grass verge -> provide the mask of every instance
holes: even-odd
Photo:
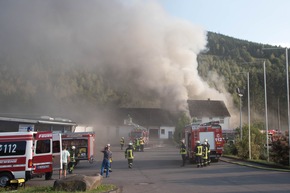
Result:
[[[65,191],[55,191],[54,192],[53,187],[47,186],[43,186],[45,187],[25,187],[27,188],[20,187],[17,189],[17,193],[68,193]],[[113,190],[117,188],[115,185],[111,184],[102,184],[95,189],[88,191],[85,192],[89,193],[102,193],[107,192]],[[0,192],[15,192],[15,190],[10,190],[6,188],[0,188]],[[81,193],[81,191],[77,191],[76,193]]]
[[[223,155],[223,157],[230,158],[234,159],[248,162],[253,163],[259,164],[270,167],[275,168],[284,169],[288,169],[289,171],[290,167],[289,166],[285,166],[280,164],[278,164],[274,162],[269,162],[265,160],[256,160],[250,159],[252,160],[248,159],[242,159],[236,156],[230,155]]]

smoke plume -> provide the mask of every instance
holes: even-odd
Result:
[[[187,109],[187,99],[200,99],[227,100],[225,95],[209,87],[207,83],[198,76],[197,67],[197,55],[206,48],[207,35],[204,29],[189,22],[178,19],[168,15],[160,5],[153,1],[130,1],[112,0],[108,1],[90,0],[81,1],[77,0],[28,0],[24,1],[0,1],[0,54],[1,62],[13,67],[8,76],[25,82],[26,88],[30,88],[29,93],[40,96],[35,100],[36,106],[60,112],[67,110],[59,109],[59,105],[53,105],[52,98],[56,95],[66,97],[73,95],[77,92],[74,88],[66,88],[65,92],[36,94],[38,88],[37,84],[43,87],[56,87],[55,80],[57,76],[71,72],[73,68],[78,69],[84,67],[98,71],[108,78],[113,86],[121,91],[130,89],[130,94],[143,100],[158,100],[160,107],[175,111]],[[38,71],[47,73],[37,74]],[[6,69],[2,66],[2,71]]]

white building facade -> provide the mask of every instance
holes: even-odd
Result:
[[[175,127],[163,126],[161,126],[160,129],[160,133],[159,138],[162,139],[173,139],[174,134],[175,130]]]

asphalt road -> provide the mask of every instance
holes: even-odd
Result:
[[[228,162],[221,162],[212,163],[210,167],[198,168],[195,165],[189,164],[184,167],[180,167],[181,163],[181,158],[179,154],[179,149],[172,144],[168,144],[161,141],[142,152],[135,152],[135,157],[133,169],[127,168],[127,161],[124,157],[124,152],[117,146],[112,146],[113,156],[113,161],[112,165],[113,171],[108,178],[103,178],[103,183],[115,184],[121,188],[123,193],[143,193],[147,192],[160,193],[177,193],[181,192],[198,193],[276,193],[290,193],[290,173],[288,172],[263,170],[258,168],[248,167],[242,165],[232,164]],[[99,154],[95,163],[91,164],[83,160],[76,168],[74,173],[78,174],[93,175],[97,174],[100,170],[101,158]],[[34,179],[27,182],[27,186],[34,186],[53,185],[54,180],[45,181],[43,177],[42,179]],[[52,177],[57,180],[57,174]]]

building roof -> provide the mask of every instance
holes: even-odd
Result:
[[[121,121],[124,122],[124,119],[128,119],[128,114],[131,117],[133,122],[141,126],[147,127],[148,126],[173,126],[176,124],[174,116],[168,111],[157,108],[119,108],[117,112],[118,122],[120,123]]]
[[[25,118],[21,117],[4,117],[0,116],[0,121],[16,122],[25,123],[37,124],[36,123],[42,124],[59,125],[75,126],[77,125],[76,123],[71,121],[71,120],[60,118],[52,118],[47,116],[37,117],[32,117],[34,118],[28,117]]]
[[[225,101],[218,101],[207,99],[209,100],[188,100],[189,110],[191,117],[230,117],[230,114],[224,102]]]

